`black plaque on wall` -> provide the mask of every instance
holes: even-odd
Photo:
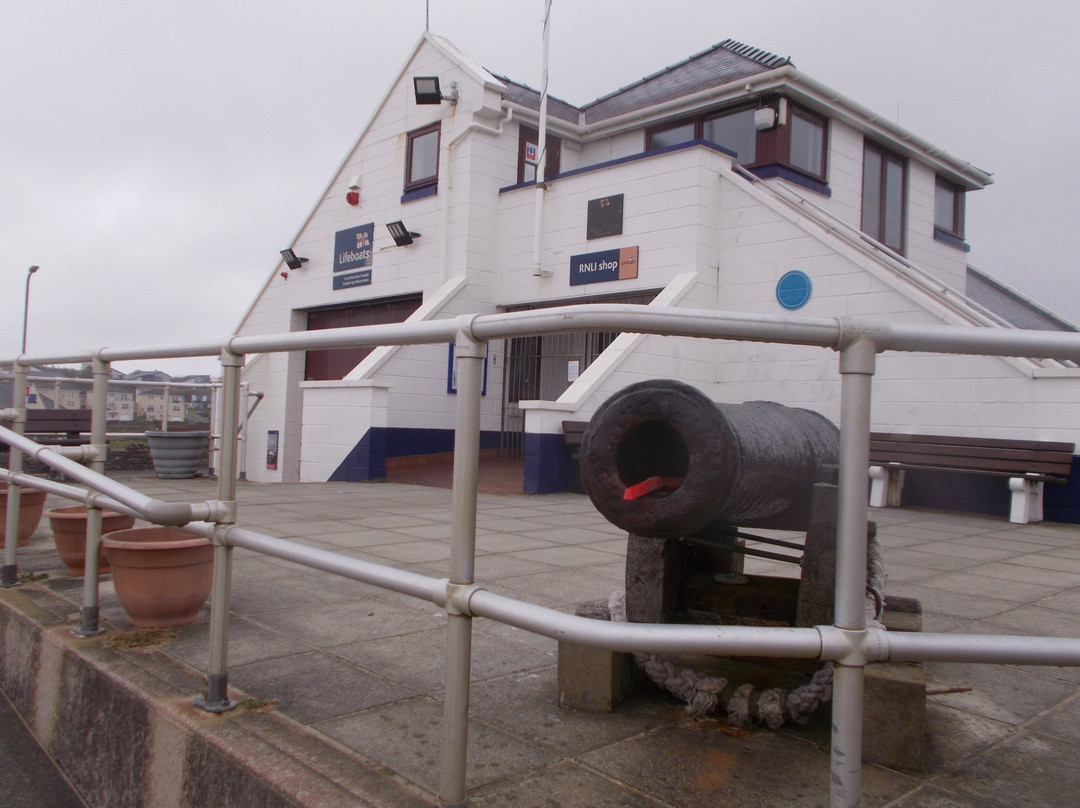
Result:
[[[588,203],[587,240],[605,237],[623,234],[623,212],[624,194],[619,194],[591,200]]]

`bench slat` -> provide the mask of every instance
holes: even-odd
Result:
[[[877,464],[889,464],[905,468],[992,474],[1003,476],[1036,475],[1042,479],[1058,481],[1067,478],[1071,472],[1073,444],[1058,442],[1026,441],[885,433],[871,433],[870,462]]]

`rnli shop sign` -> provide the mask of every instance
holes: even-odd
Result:
[[[638,277],[638,258],[639,248],[636,246],[571,256],[570,273],[570,286],[611,281],[634,279]]]
[[[359,272],[348,272],[348,274],[336,274],[372,266],[372,246],[374,231],[374,222],[335,232],[335,248],[333,268],[335,274],[333,286],[335,290],[371,284],[371,270],[367,269]]]

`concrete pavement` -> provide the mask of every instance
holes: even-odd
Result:
[[[445,616],[429,604],[238,550],[235,557],[229,647],[230,683],[237,693],[277,702],[271,730],[267,714],[234,721],[262,722],[257,731],[301,763],[283,785],[281,759],[239,754],[249,775],[272,783],[286,805],[329,805],[332,787],[352,788],[353,804],[392,805],[432,802],[437,789]],[[800,806],[828,805],[828,715],[804,729],[746,730],[715,720],[691,721],[674,701],[659,694],[629,701],[611,715],[560,709],[556,702],[556,642],[488,621],[476,620],[467,796],[473,806]],[[870,765],[863,767],[863,805],[954,808],[1076,805],[1080,787],[1080,669],[930,664],[925,670],[930,689],[972,689],[929,696],[928,770],[914,773]],[[888,593],[921,599],[926,631],[1077,636],[1080,625],[1080,529],[1060,524],[1017,526],[996,518],[906,510],[874,510],[890,576]],[[261,532],[443,578],[449,553],[449,491],[410,484],[240,484],[240,523]],[[491,590],[566,611],[622,587],[625,536],[599,516],[583,495],[479,496],[477,580]],[[20,560],[20,570],[46,572],[49,578],[0,594],[0,602],[33,616],[66,652],[89,654],[97,668],[131,670],[137,686],[152,672],[147,688],[174,724],[206,728],[234,719],[194,715],[189,703],[209,662],[207,615],[177,632],[177,640],[148,651],[105,651],[101,639],[61,640],[58,622],[76,623],[82,580],[63,573],[44,522]],[[213,480],[168,481],[134,476],[124,481],[149,495],[171,500],[205,500],[217,494]],[[102,616],[112,634],[130,627],[106,576],[101,587]],[[790,574],[788,566],[748,559],[748,572]],[[187,765],[177,793],[192,795],[196,769]]]

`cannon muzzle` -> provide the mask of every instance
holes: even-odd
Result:
[[[632,384],[609,398],[596,412],[584,434],[580,454],[583,485],[595,506],[609,521],[631,533],[646,537],[669,538],[699,534],[711,525],[735,525],[804,530],[808,522],[813,484],[834,477],[839,455],[839,431],[831,421],[816,412],[763,401],[718,405],[692,386],[673,380],[657,380]]]

